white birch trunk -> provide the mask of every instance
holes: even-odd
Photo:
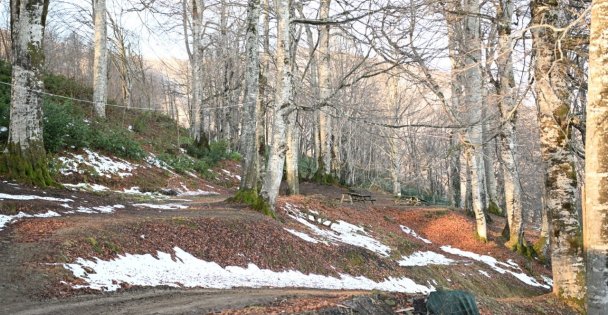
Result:
[[[93,0],[94,10],[94,26],[95,30],[94,43],[94,56],[93,77],[94,93],[93,97],[94,103],[94,108],[96,116],[100,118],[105,118],[106,114],[105,110],[107,99],[108,71],[108,59],[107,36],[107,23],[106,0]]]
[[[592,10],[591,25],[588,104],[587,107],[585,177],[585,200],[584,223],[585,247],[587,262],[587,272],[586,276],[587,290],[587,312],[591,315],[608,314],[608,168],[608,6],[608,0],[594,0]]]
[[[287,125],[295,123],[289,119],[294,117],[292,80],[293,80],[291,55],[290,50],[290,25],[292,0],[276,0],[278,24],[277,49],[276,54],[277,73],[276,92],[274,106],[274,122],[272,130],[272,141],[269,158],[260,195],[269,206],[273,209],[277,198],[282,177],[287,148],[286,143],[286,133]]]
[[[246,90],[243,118],[243,127],[241,139],[241,147],[243,154],[243,165],[242,169],[243,173],[240,185],[240,190],[256,190],[259,170],[258,148],[257,146],[258,116],[257,109],[258,103],[260,66],[259,63],[259,47],[258,43],[259,35],[258,27],[260,12],[260,0],[248,0],[246,44],[246,70],[245,74]]]
[[[574,164],[574,159],[569,146],[572,132],[569,117],[570,111],[568,102],[570,93],[566,80],[568,69],[565,56],[560,55],[557,49],[558,36],[562,34],[554,32],[567,24],[563,10],[558,2],[543,0],[533,0],[532,5],[532,25],[533,47],[537,59],[534,66],[535,86],[541,132],[541,152],[545,169],[546,196],[545,201],[552,229],[550,236],[554,290],[557,295],[566,299],[582,302],[585,295],[583,244],[580,221],[576,206],[577,177]]]

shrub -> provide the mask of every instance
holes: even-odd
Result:
[[[209,170],[210,166],[205,160],[195,159],[190,157],[186,155],[174,155],[165,153],[159,156],[159,159],[167,164],[173,168],[176,172],[180,174],[184,174],[188,172],[194,172],[206,178],[209,174]]]
[[[114,154],[120,157],[134,159],[143,159],[146,155],[140,144],[134,140],[130,132],[117,126],[112,126],[106,123],[95,123],[90,143],[92,148],[106,151]]]
[[[55,153],[67,147],[74,148],[88,147],[91,136],[91,128],[85,121],[84,115],[77,112],[71,103],[59,104],[51,101],[45,100],[43,107],[44,117],[43,123],[44,141],[45,149],[49,152]]]

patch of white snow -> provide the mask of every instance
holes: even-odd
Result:
[[[185,209],[189,208],[188,206],[177,204],[133,204],[133,206],[140,207],[144,207],[153,209],[168,210],[172,210]]]
[[[78,259],[72,264],[63,264],[64,268],[70,270],[75,276],[83,280],[88,284],[74,286],[74,288],[88,288],[107,291],[114,291],[120,288],[120,283],[128,283],[132,285],[147,286],[197,287],[221,289],[228,289],[236,287],[250,287],[254,288],[267,287],[296,287],[338,290],[376,290],[409,293],[428,293],[435,288],[417,284],[409,278],[389,278],[381,282],[377,282],[362,276],[355,277],[347,274],[340,274],[340,278],[313,274],[304,274],[298,271],[288,271],[278,272],[259,268],[253,264],[249,264],[247,268],[232,266],[222,267],[216,263],[204,261],[197,258],[175,246],[175,261],[169,253],[158,252],[156,258],[149,254],[143,255],[121,255],[116,259],[107,261],[99,259],[92,260]],[[95,271],[88,273],[89,268]]]
[[[0,200],[4,199],[15,200],[43,200],[47,201],[68,202],[74,202],[72,201],[74,200],[70,199],[57,198],[40,196],[30,195],[13,195],[4,193],[0,193]]]
[[[446,252],[455,255],[468,258],[484,263],[496,271],[502,274],[508,273],[512,275],[521,281],[531,286],[540,287],[547,289],[551,288],[546,285],[540,283],[532,277],[527,275],[522,272],[516,272],[508,269],[504,269],[505,266],[510,268],[514,268],[514,266],[499,261],[495,258],[487,255],[481,255],[471,252],[465,251],[449,246],[442,246],[441,249]],[[499,265],[504,266],[499,268]]]
[[[449,265],[455,262],[455,260],[448,258],[441,254],[430,251],[424,252],[416,252],[409,256],[405,256],[397,263],[401,266],[416,266],[439,265]]]
[[[317,240],[305,233],[290,229],[285,228],[286,231],[308,242],[313,243],[319,243],[319,241]]]
[[[401,226],[402,231],[418,239],[423,241],[423,242],[428,244],[432,244],[433,243],[429,240],[422,237],[416,233],[416,232],[409,228],[405,226],[401,225],[400,228]]]

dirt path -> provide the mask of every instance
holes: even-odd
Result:
[[[334,298],[342,296],[350,296],[363,294],[361,292],[347,291],[338,292],[315,290],[253,289],[211,290],[195,289],[191,290],[169,289],[160,289],[156,288],[95,296],[82,296],[59,300],[40,302],[29,302],[4,305],[0,306],[0,313],[5,314],[25,315],[46,314],[78,315],[83,314],[207,314],[229,309],[240,309],[248,306],[265,305],[288,299],[301,298]]]

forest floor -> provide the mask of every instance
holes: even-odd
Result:
[[[500,233],[505,219],[494,217],[489,242],[483,243],[474,237],[474,220],[462,212],[438,207],[411,207],[395,204],[390,196],[374,192],[375,205],[340,203],[339,198],[346,188],[301,183],[301,196],[279,197],[276,221],[226,199],[233,194],[238,180],[238,165],[227,163],[215,169],[217,179],[213,182],[152,169],[126,178],[110,180],[112,176],[93,179],[78,175],[66,176],[61,182],[73,184],[72,189],[40,189],[0,180],[0,314],[207,314],[265,314],[298,313],[347,314],[354,309],[360,313],[412,313],[414,301],[427,295],[429,291],[443,288],[466,290],[474,294],[482,314],[578,314],[573,309],[556,300],[550,293],[550,269],[537,261],[513,253],[502,245]],[[135,186],[148,185],[144,192]]]

